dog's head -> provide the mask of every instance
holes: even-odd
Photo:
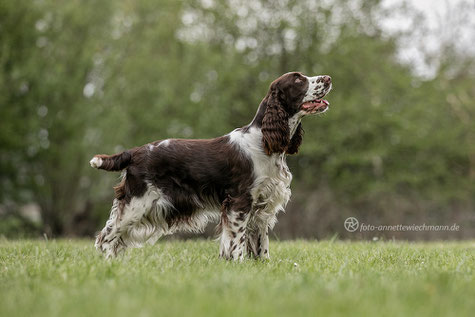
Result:
[[[329,106],[329,101],[322,99],[332,88],[331,77],[324,75],[320,76],[308,77],[298,72],[292,72],[283,75],[276,79],[271,85],[265,100],[267,105],[262,123],[263,140],[265,152],[269,155],[273,153],[284,153],[293,154],[297,152],[302,140],[302,135],[303,131],[301,126],[300,119],[307,115],[325,112]]]

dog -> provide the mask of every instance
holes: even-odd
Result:
[[[301,120],[304,116],[326,112],[330,103],[322,98],[332,89],[331,77],[327,75],[308,77],[298,72],[290,72],[283,75],[273,81],[252,122],[225,135],[212,139],[172,139],[160,140],[113,155],[96,155],[89,161],[92,167],[109,171],[122,171],[122,181],[115,188],[115,197],[108,222],[96,238],[95,247],[109,259],[128,247],[137,247],[147,243],[154,244],[159,237],[179,231],[201,232],[209,221],[219,222],[220,242],[219,257],[230,260],[242,260],[247,256],[254,258],[270,258],[268,230],[274,228],[278,211],[283,211],[291,195],[290,185],[292,176],[286,163],[286,155],[297,153],[302,140],[303,131]]]

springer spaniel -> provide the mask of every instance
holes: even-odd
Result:
[[[154,142],[113,155],[95,155],[90,162],[92,167],[109,171],[123,171],[122,180],[115,188],[115,197],[109,219],[102,231],[98,235],[94,246],[109,258],[129,246],[139,246],[146,242],[154,244],[160,236],[180,231],[201,232],[209,221],[219,221],[220,232],[220,257],[232,260],[241,260],[247,255],[257,258],[269,258],[269,247],[268,230],[274,227],[277,213],[284,209],[291,196],[290,185],[292,176],[286,163],[286,154],[296,154],[302,141],[302,118],[307,115],[326,112],[330,103],[322,99],[332,88],[330,76],[307,77],[297,71],[283,75],[273,82],[267,94],[260,104],[254,119],[249,125],[236,129],[227,135],[212,139],[168,139]]]

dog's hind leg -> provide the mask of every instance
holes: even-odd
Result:
[[[142,196],[138,197],[132,197],[128,203],[123,200],[115,200],[112,208],[110,217],[104,228],[98,236],[95,243],[96,247],[99,251],[104,252],[107,258],[117,255],[117,253],[123,250],[134,242],[127,233],[131,229],[140,224],[143,217],[151,211],[158,200],[160,199],[161,195],[158,189],[152,186],[149,186]],[[150,234],[150,237],[153,233],[153,227]]]
[[[105,226],[97,236],[96,238],[95,245],[96,249],[101,252],[107,252],[108,248],[109,241],[105,237],[109,237],[115,226],[118,221],[119,214],[123,207],[123,203],[118,199],[114,199],[111,210],[109,219],[107,221]]]
[[[162,236],[167,234],[171,231],[166,220],[167,215],[173,207],[167,198],[159,192],[160,198],[154,201],[150,210],[147,211],[140,220],[133,225],[130,226],[122,236],[122,240],[127,246],[140,247],[146,243],[152,245]]]

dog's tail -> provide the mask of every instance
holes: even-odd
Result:
[[[112,155],[95,155],[90,161],[90,165],[95,168],[110,171],[119,171],[129,166],[131,162],[132,156],[127,150],[123,152],[118,154]]]

